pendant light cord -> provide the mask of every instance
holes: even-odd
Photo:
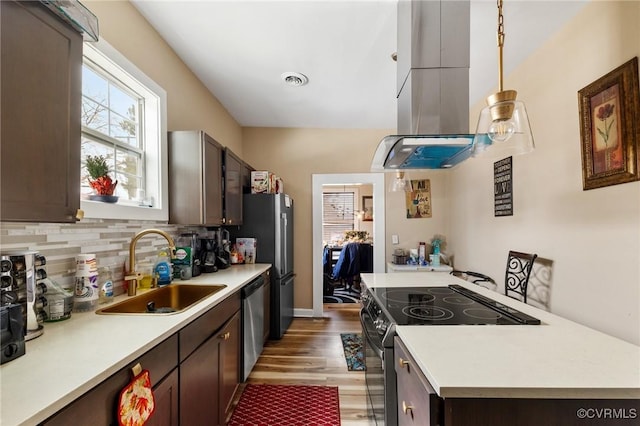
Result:
[[[497,0],[498,16],[497,40],[499,60],[499,71],[498,75],[499,77],[498,92],[503,92],[503,49],[505,33],[504,32],[503,4],[503,0]]]

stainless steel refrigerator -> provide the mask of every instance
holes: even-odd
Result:
[[[293,318],[294,281],[293,260],[293,233],[294,227],[293,200],[286,194],[243,194],[243,224],[236,228],[229,229],[233,242],[236,237],[256,238],[256,263],[268,263],[272,264],[270,300],[270,337],[274,339],[280,339],[288,328]]]

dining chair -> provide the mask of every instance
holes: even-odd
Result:
[[[509,251],[508,256],[505,274],[505,295],[527,303],[527,289],[533,265],[538,255],[513,251]],[[473,271],[468,271],[454,270],[449,273],[473,283],[484,287],[493,290],[497,289],[497,283],[489,276]]]
[[[527,303],[527,288],[533,265],[537,257],[537,254],[524,253],[515,251],[509,251],[505,276],[505,294],[508,296]]]

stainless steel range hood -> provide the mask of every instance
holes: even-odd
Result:
[[[470,33],[470,0],[411,1],[398,0],[398,51],[397,57],[398,117],[397,122],[398,134],[385,137],[380,143],[374,155],[371,170],[377,171],[404,169],[432,169],[449,168],[469,158],[474,135],[469,134],[469,55]]]

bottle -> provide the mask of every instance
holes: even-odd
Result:
[[[419,245],[418,255],[419,261],[419,265],[425,265],[426,263],[426,243],[424,242],[420,242]]]
[[[99,295],[99,304],[103,304],[112,302],[114,297],[112,275],[110,267],[102,267],[98,269]]]
[[[172,274],[170,258],[168,254],[168,251],[163,249],[158,255],[158,259],[156,263],[154,268],[154,272],[157,278],[159,287],[170,284],[172,279]]]

